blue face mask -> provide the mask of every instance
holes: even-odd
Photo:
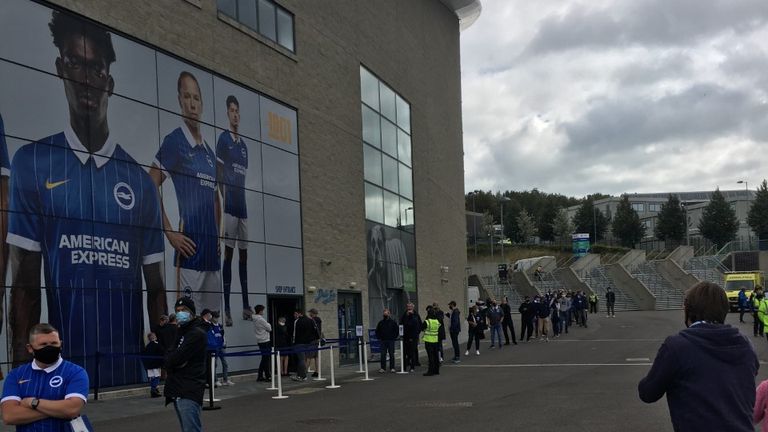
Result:
[[[191,315],[189,312],[185,311],[181,311],[176,313],[176,318],[179,325],[184,324],[190,321],[191,319]]]

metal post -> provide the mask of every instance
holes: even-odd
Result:
[[[368,358],[367,348],[364,348],[364,352],[363,353],[364,355],[363,360],[364,358],[365,372],[365,378],[362,379],[362,381],[371,381],[374,379],[369,377],[368,365],[368,361],[367,356]],[[363,342],[363,345],[366,345],[366,342]]]
[[[282,394],[281,372],[281,368],[279,360],[277,363],[277,372],[278,378],[277,376],[278,388],[278,395],[271,397],[274,399],[285,399],[289,397]],[[279,359],[280,353],[281,352],[277,351],[277,355]]]
[[[363,368],[363,354],[362,343],[360,338],[358,338],[358,349],[359,365],[359,369],[356,373],[363,373],[365,372]]]
[[[503,213],[504,197],[502,197],[502,199],[500,203],[500,207],[501,227],[501,261],[504,262],[504,240],[505,236],[504,229],[504,222]]]
[[[596,246],[597,242],[597,237],[596,218],[596,213],[597,209],[593,203],[593,218],[594,238],[594,243]]]
[[[321,341],[318,341],[318,349],[317,353],[316,362],[318,377],[317,377],[312,380],[317,381],[325,381],[325,378],[322,377],[322,370],[321,363],[322,351],[320,350],[321,346],[322,348]]]
[[[271,386],[266,389],[269,390],[277,390],[279,389],[275,386],[276,382],[276,374],[278,373],[277,368],[277,364],[280,360],[279,356],[275,356],[275,350],[273,345],[270,354],[271,378],[272,378],[271,382]]]
[[[472,219],[473,221],[473,240],[474,252],[474,256],[477,257],[477,238],[476,221],[477,223],[476,216],[475,196],[475,192],[472,192],[473,213]]]
[[[100,378],[100,352],[97,351],[95,354],[95,366],[96,370],[95,375],[94,400],[99,400]]]
[[[339,388],[340,386],[335,383],[334,361],[333,354],[333,345],[331,345],[329,349],[330,361],[330,368],[331,384],[327,386],[326,387],[326,388],[331,389]]]
[[[400,340],[401,366],[400,371],[399,370],[398,374],[406,374],[409,373],[405,371],[405,359],[404,346],[404,342],[402,338]]]
[[[208,357],[211,365],[209,371],[208,370],[210,380],[209,393],[209,405],[202,408],[204,410],[216,410],[221,409],[221,406],[215,406],[214,403],[220,400],[215,399],[215,370],[216,366],[215,357],[215,351],[208,351]]]

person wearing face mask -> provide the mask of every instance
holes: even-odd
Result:
[[[758,290],[756,289],[756,293],[754,301],[756,305],[755,308],[757,312],[757,321],[759,321],[760,328],[764,328],[768,322],[768,299],[766,299],[762,289]],[[765,332],[767,339],[768,337],[768,332]]]
[[[62,344],[58,331],[51,324],[41,323],[33,326],[29,334],[27,350],[35,358],[32,362],[11,370],[5,380],[0,405],[3,422],[7,425],[16,425],[18,431],[69,431],[72,419],[78,418],[87,400],[89,382],[87,374],[83,368],[60,357]]]
[[[735,328],[723,323],[729,311],[729,303],[724,290],[714,283],[701,282],[686,291],[683,305],[685,329],[675,335],[667,337],[659,349],[656,357],[647,375],[638,384],[639,397],[643,402],[652,403],[662,398],[665,393],[674,430],[679,432],[692,431],[709,431],[754,432],[752,418],[756,397],[755,380],[759,367],[758,357],[751,342]]]
[[[521,304],[518,310],[521,315],[521,329],[520,340],[522,341],[529,342],[533,333],[534,325],[533,321],[536,314],[535,305],[531,303],[529,296],[525,296],[524,300]]]
[[[414,372],[415,368],[418,364],[418,341],[422,326],[422,321],[420,316],[415,310],[415,305],[409,302],[406,306],[406,311],[401,318],[400,323],[404,328],[404,336],[405,364],[409,372]]]
[[[202,319],[195,317],[195,305],[191,298],[183,297],[177,300],[175,304],[176,319],[179,326],[175,345],[168,353],[165,358],[165,367],[169,373],[164,390],[166,405],[173,403],[180,423],[182,432],[198,432],[203,430],[200,417],[208,372],[206,368],[207,350],[207,325]]]
[[[377,325],[375,333],[380,342],[381,349],[380,360],[380,366],[379,373],[385,373],[387,369],[386,366],[387,354],[389,357],[389,369],[392,373],[396,372],[395,365],[395,358],[394,354],[395,346],[395,342],[399,336],[399,328],[397,323],[391,318],[389,309],[385,308],[383,312],[383,318]]]

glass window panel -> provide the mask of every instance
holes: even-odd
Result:
[[[257,31],[258,27],[257,13],[256,4],[256,0],[237,0],[238,7],[237,10],[237,17],[238,21],[251,28]]]
[[[402,196],[413,199],[412,180],[412,174],[411,169],[404,165],[399,163],[399,191]]]
[[[383,199],[382,190],[375,186],[365,183],[365,198],[366,218],[373,221],[381,223],[384,223],[383,212]]]
[[[396,99],[397,119],[397,124],[403,129],[410,134],[410,105],[403,99],[398,95]]]
[[[405,227],[412,226],[414,223],[414,215],[413,202],[402,198],[400,200],[400,211],[401,225]]]
[[[236,5],[236,0],[217,0],[218,10],[222,12],[231,17],[235,18],[237,17],[236,12],[237,14]]]
[[[397,127],[392,123],[385,119],[381,119],[381,147],[384,152],[389,154],[394,157],[397,157]]]
[[[383,186],[388,189],[394,192],[398,192],[398,164],[396,160],[383,154]]]
[[[411,137],[407,134],[401,130],[398,130],[398,138],[397,142],[398,148],[398,159],[403,163],[409,166],[413,165],[412,164],[411,153]]]
[[[276,40],[276,24],[275,5],[266,0],[259,0],[259,8],[258,12],[259,18],[259,33],[272,40]]]
[[[364,174],[365,180],[380,186],[382,185],[382,159],[381,152],[369,146],[364,144]]]
[[[293,16],[285,11],[278,8],[277,11],[277,40],[279,44],[288,49],[294,52],[294,43]]]
[[[395,93],[385,85],[381,83],[380,88],[380,94],[381,114],[385,116],[389,119],[394,122],[396,122]]]
[[[375,110],[379,110],[379,92],[378,88],[379,84],[378,79],[374,76],[365,68],[361,67],[360,69],[361,89],[361,100]]]
[[[362,108],[363,132],[363,140],[377,148],[381,148],[380,121],[380,116],[369,108],[363,105]]]
[[[400,226],[399,219],[399,197],[395,194],[385,191],[384,192],[384,223],[389,226],[397,227]]]

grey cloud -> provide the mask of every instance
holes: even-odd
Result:
[[[621,87],[639,87],[657,83],[666,79],[673,78],[678,78],[681,76],[691,76],[694,72],[693,67],[693,63],[689,55],[681,50],[674,50],[674,52],[661,54],[644,61],[634,61],[620,68],[613,73],[613,80]]]
[[[616,5],[600,10],[572,9],[563,16],[551,16],[544,19],[538,31],[524,51],[524,56],[528,56],[580,48],[617,47],[636,45],[664,46],[690,44],[702,38],[727,31],[739,33],[749,32],[764,25],[768,19],[768,8],[763,0],[640,0],[636,0],[623,7]]]

